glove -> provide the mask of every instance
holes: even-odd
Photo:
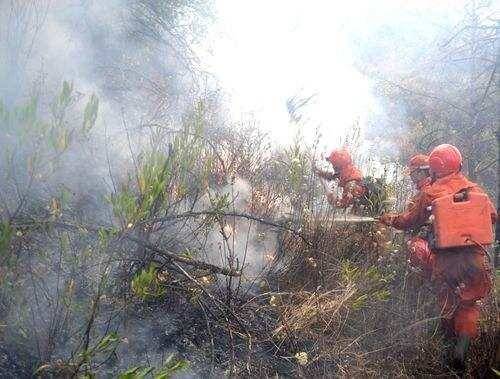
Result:
[[[391,226],[392,226],[393,223],[397,215],[389,213],[386,213],[380,216],[380,222],[386,225]]]

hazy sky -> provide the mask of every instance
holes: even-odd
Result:
[[[271,131],[274,139],[283,142],[289,141],[292,133],[285,104],[287,99],[300,91],[304,95],[317,94],[315,103],[307,108],[308,125],[305,132],[309,137],[316,126],[320,124],[326,145],[338,144],[338,136],[359,118],[362,125],[366,125],[368,113],[381,111],[371,93],[372,82],[358,71],[355,65],[364,37],[377,38],[371,34],[386,26],[396,32],[401,29],[401,38],[413,39],[425,28],[430,29],[438,27],[440,17],[449,15],[460,6],[461,1],[454,0],[318,1],[288,0],[279,1],[257,0],[216,0],[218,18],[212,35],[209,39],[212,46],[211,56],[207,57],[210,70],[217,76],[223,89],[228,93],[232,115],[237,119],[243,114],[253,112],[264,128]]]

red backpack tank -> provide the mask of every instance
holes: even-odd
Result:
[[[489,245],[493,243],[493,235],[491,219],[490,203],[487,195],[475,192],[461,192],[457,194],[447,195],[439,198],[432,201],[432,212],[434,217],[433,224],[435,240],[435,246],[439,249],[468,246],[480,244],[483,245]]]

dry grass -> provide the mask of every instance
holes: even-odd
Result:
[[[338,377],[342,378],[363,377],[395,377],[402,378],[425,377],[455,377],[447,364],[447,348],[444,344],[439,327],[439,318],[432,289],[408,268],[404,240],[401,234],[376,233],[381,230],[375,225],[336,225],[323,215],[304,219],[302,229],[309,243],[290,235],[285,236],[280,256],[275,265],[275,275],[271,285],[283,292],[273,294],[270,305],[278,314],[279,322],[271,333],[281,354],[292,357],[303,352],[307,358],[306,365],[295,359],[297,366],[295,373],[298,377]],[[484,303],[479,338],[472,344],[469,357],[469,367],[466,377],[493,377],[491,367],[499,367],[495,361],[499,343],[498,289]]]
[[[312,293],[305,291],[296,293],[290,296],[287,302],[278,308],[281,316],[281,325],[272,334],[278,337],[284,333],[292,333],[311,336],[325,332],[340,319],[339,312],[345,305],[356,293],[356,288],[352,285],[345,289],[333,290],[325,292]]]

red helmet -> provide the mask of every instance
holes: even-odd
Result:
[[[421,170],[429,169],[429,158],[427,155],[419,154],[414,156],[410,159],[407,169],[410,174],[416,170],[422,169]]]
[[[440,177],[453,173],[460,171],[462,164],[462,157],[460,152],[455,146],[448,144],[443,144],[434,148],[429,156],[429,164],[431,171]]]
[[[334,167],[341,168],[348,166],[352,164],[352,158],[350,154],[347,150],[343,149],[336,149],[338,150],[333,150],[330,155],[326,158]]]

